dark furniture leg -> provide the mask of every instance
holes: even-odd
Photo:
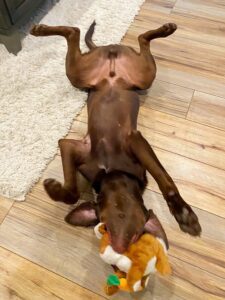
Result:
[[[17,32],[15,32],[8,36],[4,35],[0,35],[0,42],[3,43],[7,50],[11,53],[16,54],[22,49],[21,38],[19,33]]]

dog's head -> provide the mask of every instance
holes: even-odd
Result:
[[[116,252],[123,253],[128,247],[130,243],[135,242],[143,231],[147,217],[146,218],[147,211],[143,204],[143,202],[137,181],[124,175],[114,174],[106,178],[102,184],[101,191],[99,194],[97,199],[98,203],[98,213],[100,221],[105,224],[108,232],[111,244]]]
[[[75,209],[67,216],[66,221],[74,225],[86,226],[93,225],[99,222],[103,222],[106,226],[110,239],[111,244],[114,250],[119,253],[124,253],[131,243],[135,242],[144,231],[148,232],[163,239],[166,243],[168,245],[165,233],[158,219],[150,209],[150,211],[145,208],[142,197],[142,193],[137,180],[123,175],[118,176],[112,175],[114,176],[108,176],[102,183],[100,192],[97,198],[97,203],[95,204],[88,202],[82,204],[77,208]]]

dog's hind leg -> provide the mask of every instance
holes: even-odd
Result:
[[[76,66],[82,56],[80,48],[80,32],[79,28],[75,27],[63,26],[49,26],[41,24],[40,25],[36,25],[32,27],[30,33],[35,36],[46,36],[59,35],[65,37],[67,41],[68,48],[66,56],[66,74],[68,78],[72,84],[73,85],[79,88],[79,74],[77,74],[76,70]]]
[[[138,37],[140,46],[142,49],[142,44],[148,44],[149,47],[149,42],[154,39],[159,38],[163,38],[168,36],[172,34],[176,31],[177,27],[177,25],[173,23],[167,23],[162,26],[154,30],[150,30],[142,34]]]
[[[140,53],[143,55],[147,55],[147,57],[149,57],[155,66],[155,62],[153,56],[151,55],[150,48],[150,41],[157,38],[163,38],[168,36],[172,34],[176,31],[177,27],[177,25],[173,23],[167,23],[157,29],[148,31],[138,36],[138,38],[140,49]]]
[[[140,48],[140,57],[142,64],[146,66],[146,63],[151,71],[150,76],[147,72],[146,75],[146,79],[142,82],[146,83],[142,86],[138,86],[143,89],[147,89],[154,79],[156,74],[156,66],[154,58],[151,53],[150,48],[150,42],[154,39],[159,38],[166,37],[172,34],[177,28],[176,24],[170,23],[164,25],[157,29],[148,31],[140,35],[139,35],[138,39]]]

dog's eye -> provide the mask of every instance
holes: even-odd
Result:
[[[124,217],[125,219],[125,214],[124,213],[120,213],[118,214],[119,218],[123,219]]]

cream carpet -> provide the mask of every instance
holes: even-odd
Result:
[[[71,86],[65,75],[65,67],[66,41],[60,37],[36,38],[28,35],[23,42],[23,50],[16,56],[10,55],[0,45],[0,194],[6,197],[18,200],[24,200],[26,194],[38,179],[48,163],[55,155],[57,148],[57,141],[67,134],[73,120],[85,103],[86,94]],[[114,1],[108,0],[60,0],[40,22],[50,25],[65,25],[78,26],[81,30],[82,51],[86,49],[82,38],[90,24],[95,20],[97,24],[93,40],[99,45],[114,43],[119,43],[139,9],[144,0],[118,0]]]

